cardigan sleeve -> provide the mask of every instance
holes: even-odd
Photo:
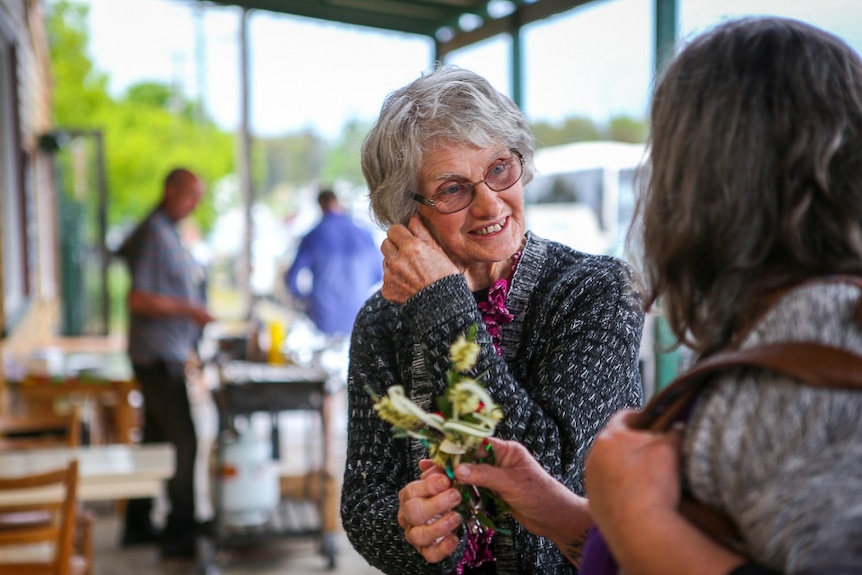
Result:
[[[397,522],[398,492],[419,474],[418,467],[412,457],[408,439],[393,438],[392,427],[377,416],[368,389],[382,395],[391,385],[402,384],[397,367],[399,347],[396,343],[410,334],[404,334],[395,316],[394,307],[386,302],[379,293],[369,300],[358,315],[352,333],[348,385],[348,445],[341,501],[341,516],[344,529],[353,547],[374,567],[385,573],[394,575],[403,573],[444,575],[455,568],[455,556],[437,564],[429,564],[405,539],[403,530]]]

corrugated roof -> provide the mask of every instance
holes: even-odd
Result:
[[[442,58],[446,53],[505,32],[512,32],[525,25],[597,0],[349,0],[198,0],[217,4],[238,6],[250,9],[257,9],[427,36],[435,40],[437,58]]]

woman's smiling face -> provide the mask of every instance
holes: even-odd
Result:
[[[456,265],[469,274],[471,269],[479,273],[491,264],[508,260],[521,248],[525,231],[523,184],[520,178],[513,186],[500,192],[491,191],[485,183],[476,184],[475,195],[469,206],[462,210],[451,214],[442,214],[432,207],[421,205],[419,211],[423,221],[437,241]],[[479,182],[485,179],[492,168],[516,154],[504,145],[480,149],[462,146],[448,146],[444,144],[428,151],[423,159],[419,175],[420,189],[416,191],[425,198],[431,198],[435,192],[453,183]]]

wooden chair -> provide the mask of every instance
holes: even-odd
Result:
[[[63,446],[76,447],[80,445],[81,437],[81,423],[79,409],[74,405],[67,414],[60,415],[51,413],[43,413],[19,415],[0,414],[0,449],[25,449],[42,446]]]
[[[76,553],[74,543],[76,520],[76,501],[78,477],[78,460],[72,460],[66,468],[40,474],[17,477],[0,477],[0,491],[10,491],[39,490],[45,497],[43,503],[15,504],[2,507],[4,513],[16,514],[41,513],[47,512],[52,516],[49,522],[24,522],[17,526],[12,524],[0,530],[0,549],[8,549],[11,555],[0,562],[0,571],[5,575],[83,575],[89,570],[87,559]],[[50,549],[49,553],[39,556],[39,553],[17,559],[11,556],[16,552],[22,553],[26,550]],[[62,493],[61,498],[50,497],[58,491]]]
[[[28,449],[36,447],[65,446],[77,448],[80,444],[80,418],[78,408],[74,405],[69,413],[62,415],[50,414],[16,415],[0,415],[0,449]],[[75,543],[87,565],[83,575],[92,575],[93,553],[93,539],[92,530],[96,518],[91,512],[76,506],[75,516]],[[25,526],[49,525],[53,519],[52,512],[42,509],[13,512],[0,508],[0,532],[11,529],[19,529]],[[0,572],[6,573],[1,567]]]

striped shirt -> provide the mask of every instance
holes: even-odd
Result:
[[[142,222],[130,239],[135,243],[127,252],[128,262],[132,277],[131,290],[177,298],[197,304],[202,303],[195,282],[193,262],[180,237],[176,224],[163,212],[157,209]],[[134,364],[151,364],[158,360],[185,362],[193,348],[200,331],[199,325],[186,316],[163,318],[147,317],[132,313],[130,318],[128,352]]]

